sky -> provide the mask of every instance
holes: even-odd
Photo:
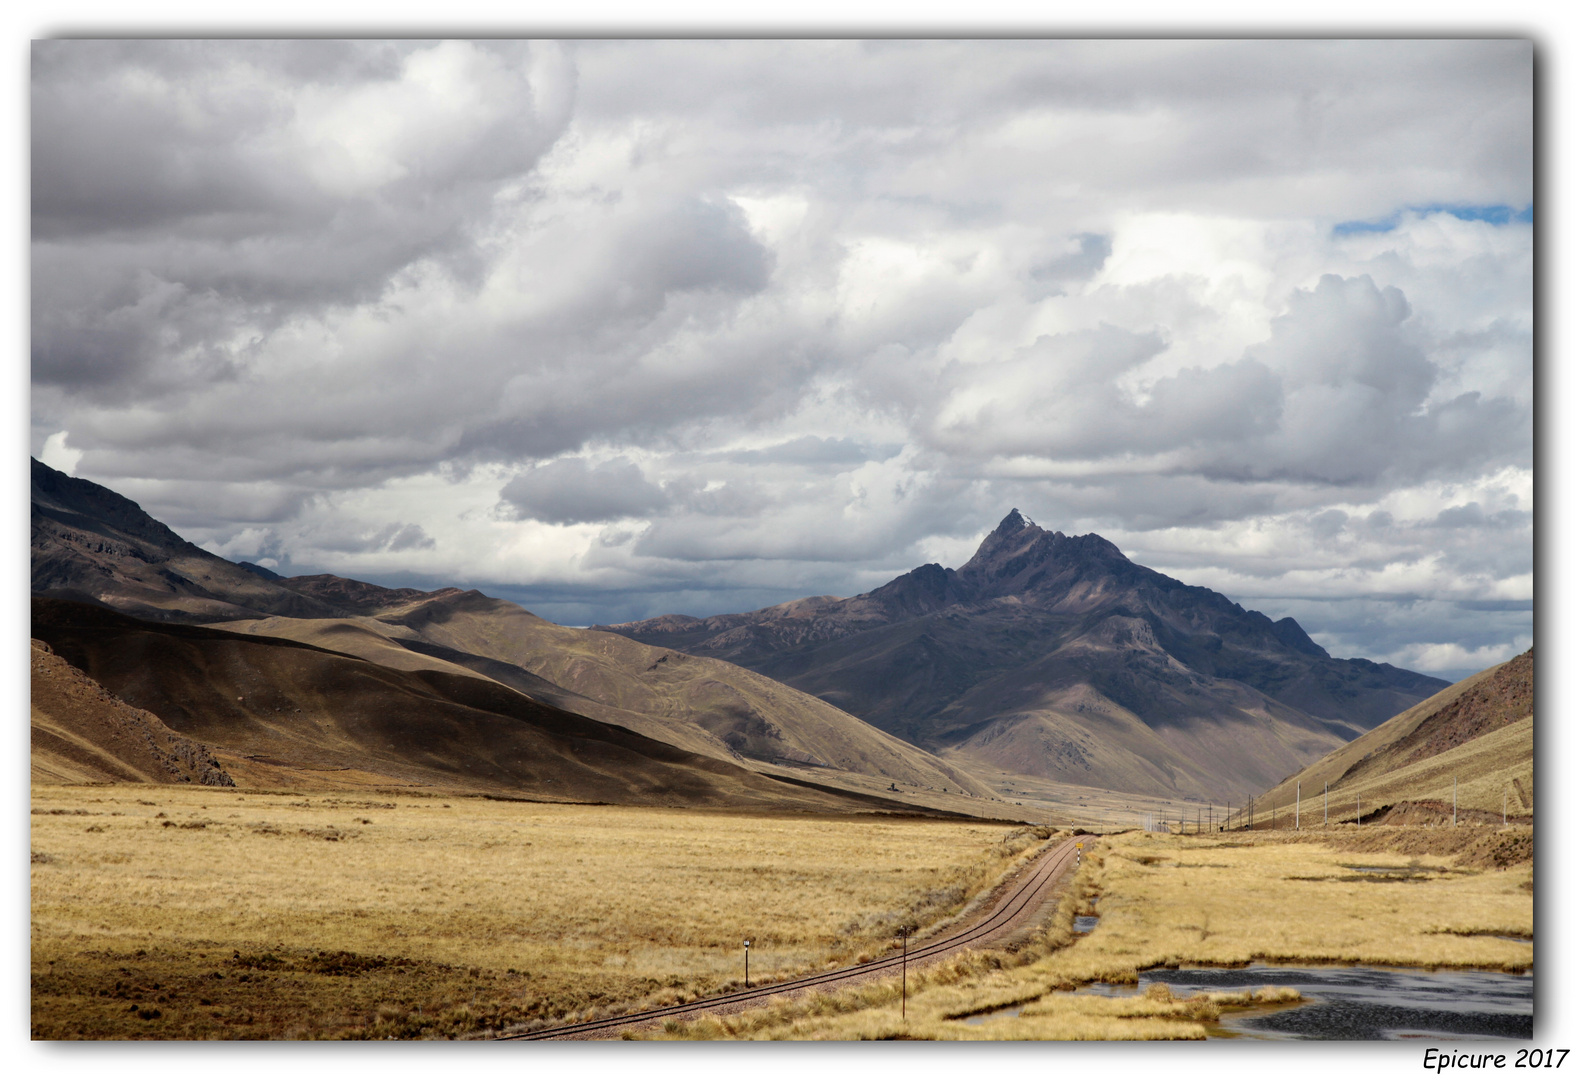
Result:
[[[1278,618],[1291,614],[1327,649],[1455,678],[1522,652],[1533,640],[1533,49],[1524,40],[1338,41],[39,41],[31,53],[31,453],[122,493],[210,552],[292,573],[329,572],[390,585],[475,587],[571,625],[747,610],[809,594],[859,594],[927,561],[958,567],[1012,506],[1052,531],[1103,534],[1134,560]]]

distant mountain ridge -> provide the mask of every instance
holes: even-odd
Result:
[[[1204,587],[1191,586],[1130,561],[1115,545],[1095,534],[1071,537],[1043,529],[1012,509],[959,570],[925,564],[860,597],[811,597],[747,613],[699,618],[674,615],[601,628],[652,644],[735,662],[818,696],[921,746],[1010,770],[1112,788],[1175,795],[1221,795],[1247,784],[1263,787],[1449,684],[1441,680],[1369,661],[1331,658],[1293,619],[1272,620]]]
[[[70,477],[34,459],[31,463],[31,592],[36,595],[104,604],[143,618],[191,622],[272,615],[327,617],[341,613],[332,607],[274,583],[265,576],[214,555],[186,541],[131,500],[91,481]]]

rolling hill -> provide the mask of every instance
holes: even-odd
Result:
[[[1208,589],[1190,586],[1132,562],[1103,537],[1049,532],[1012,510],[959,570],[928,564],[856,598],[812,597],[748,613],[700,618],[674,615],[601,628],[652,645],[731,661],[808,692],[949,760],[1068,782],[1157,795],[1223,798],[1234,791],[1263,788],[1447,685],[1441,680],[1365,660],[1332,658],[1290,618],[1275,622]]]
[[[139,620],[99,606],[35,597],[32,633],[51,653],[133,710],[140,710],[186,740],[203,743],[237,782],[257,784],[285,779],[332,787],[425,786],[563,801],[820,810],[910,810],[899,803],[781,780],[537,702],[491,680],[441,671],[399,671],[311,645],[203,627]]]
[[[396,677],[480,680],[532,702],[624,729],[684,751],[768,774],[871,793],[898,785],[925,792],[990,799],[992,792],[971,774],[812,697],[735,665],[641,645],[624,637],[556,626],[512,604],[474,591],[391,589],[328,575],[287,579],[258,567],[231,563],[191,545],[126,498],[89,481],[68,477],[35,460],[33,464],[33,590],[36,597],[101,605],[148,621],[216,627],[247,635],[308,644],[377,664]],[[181,691],[191,699],[209,701],[194,678]],[[186,707],[174,692],[148,711]],[[242,650],[260,663],[284,654]]]
[[[1331,814],[1374,819],[1450,820],[1452,813],[1462,820],[1503,821],[1531,823],[1533,813],[1534,649],[1459,682],[1407,710],[1279,783],[1256,799],[1259,820],[1275,804],[1290,815],[1299,785],[1306,813],[1317,814],[1327,784]]]
[[[224,624],[237,631],[311,642],[354,654],[394,668],[471,672],[507,685],[533,699],[631,729],[696,752],[744,764],[763,763],[879,776],[915,787],[948,789],[985,796],[991,792],[975,777],[816,698],[729,663],[640,644],[622,636],[557,626],[511,603],[468,590],[390,590],[330,576],[283,579],[282,584],[317,599],[356,609],[356,616],[340,620],[262,619]]]

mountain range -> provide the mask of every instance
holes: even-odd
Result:
[[[1449,684],[1367,660],[1332,658],[1290,618],[1275,622],[1206,588],[1191,586],[1134,563],[1103,537],[1049,532],[1012,510],[959,570],[929,563],[859,597],[816,596],[748,613],[700,618],[675,615],[588,630],[554,625],[509,602],[464,589],[394,589],[326,574],[285,578],[261,567],[230,562],[189,543],[122,495],[33,461],[32,521],[34,636],[108,692],[213,752],[239,782],[273,762],[350,777],[361,754],[375,776],[445,777],[502,789],[576,791],[591,799],[649,799],[657,789],[653,761],[678,752],[714,780],[675,779],[674,792],[719,788],[717,765],[751,774],[723,785],[750,802],[760,782],[925,800],[997,798],[985,776],[1007,774],[1170,798],[1224,798],[1271,785]],[[593,741],[645,758],[595,776],[576,765]],[[444,729],[473,749],[439,754]],[[546,772],[521,765],[535,754],[562,762]],[[510,766],[486,748],[520,743]]]
[[[1446,681],[1362,659],[1334,659],[1290,617],[1276,622],[1207,588],[1191,586],[1133,562],[1096,533],[1072,537],[1043,529],[1013,509],[959,570],[925,564],[871,592],[849,598],[811,597],[747,613],[699,618],[675,615],[598,628],[649,644],[730,661],[799,688],[949,760],[1080,784],[1156,795],[1221,798],[1235,791],[1264,788],[1448,685]]]

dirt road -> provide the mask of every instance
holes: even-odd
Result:
[[[904,961],[911,966],[939,961],[967,949],[983,949],[998,946],[1035,927],[1052,912],[1060,883],[1077,862],[1079,837],[1051,842],[1017,874],[999,886],[983,901],[966,911],[963,920],[926,939],[911,942]],[[669,1018],[691,1019],[705,1012],[727,1015],[761,1005],[771,996],[834,990],[874,979],[899,975],[903,960],[900,948],[884,956],[863,964],[661,1008],[519,1034],[498,1036],[506,1040],[591,1039],[618,1037],[622,1031],[656,1027]]]

